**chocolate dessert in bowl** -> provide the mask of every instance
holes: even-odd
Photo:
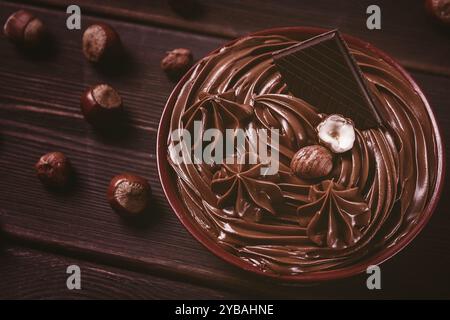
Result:
[[[158,169],[165,194],[178,217],[191,234],[216,255],[239,267],[262,275],[303,282],[341,278],[365,271],[369,265],[378,264],[391,257],[409,243],[425,225],[434,210],[442,187],[444,162],[442,142],[434,116],[425,97],[406,71],[385,54],[367,43],[334,31],[300,27],[266,30],[236,40],[202,58],[180,81],[169,98],[160,123],[157,145]],[[199,159],[207,147],[215,147],[214,156],[220,148],[223,161]],[[206,141],[200,139],[209,129],[218,129],[226,138],[220,143],[217,136]],[[243,148],[239,147],[237,134],[229,136],[225,132],[239,132],[239,128],[245,132]],[[265,144],[257,139],[262,131],[266,135]],[[180,138],[182,131],[190,134],[191,139]],[[232,141],[231,149],[223,146]]]

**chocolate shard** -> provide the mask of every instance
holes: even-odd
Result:
[[[337,30],[332,30],[285,49],[273,53],[273,59],[282,77],[286,83],[291,93],[318,108],[320,112],[331,114],[341,114],[353,120],[358,128],[365,129],[381,126],[381,120],[377,112],[377,104],[380,103],[368,87],[368,83],[340,34]]]

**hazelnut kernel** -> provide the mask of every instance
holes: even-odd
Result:
[[[334,114],[325,118],[317,127],[318,136],[320,144],[329,148],[332,152],[337,153],[344,153],[353,148],[354,142],[356,137],[355,132],[353,121],[340,115]]]

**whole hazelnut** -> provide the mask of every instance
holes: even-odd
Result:
[[[82,38],[82,47],[84,55],[90,62],[99,63],[109,62],[115,59],[122,54],[122,44],[119,36],[113,28],[107,24],[103,23],[97,23],[88,27],[85,31]]]
[[[426,9],[431,16],[439,23],[443,25],[450,26],[450,0],[426,0],[425,5]]]
[[[123,110],[122,105],[122,98],[116,90],[107,84],[98,84],[87,89],[83,95],[82,95],[80,104],[81,110],[86,120],[94,126],[103,127],[107,127],[116,122],[119,118]]]
[[[139,176],[128,173],[124,173],[114,177],[111,181],[107,193],[107,197],[110,204],[113,209],[120,214],[127,216],[135,216],[143,213],[148,207],[150,203],[151,192],[151,188],[146,179]]]
[[[31,13],[25,10],[19,10],[11,15],[7,20],[4,26],[4,35],[14,43],[20,46],[31,48],[38,46],[44,39],[46,34],[46,30],[44,25],[42,21]]]
[[[39,160],[35,165],[36,172],[38,177],[43,184],[48,187],[55,188],[60,188],[64,187],[68,185],[70,181],[72,173],[72,168],[71,164],[69,160],[63,153],[59,152],[51,152],[42,156]]]
[[[162,59],[161,63],[161,67],[167,74],[170,78],[175,79],[181,76],[189,70],[193,63],[193,55],[189,49],[182,48],[178,48],[167,52],[166,56]]]
[[[332,170],[333,166],[333,156],[331,152],[326,148],[322,146],[318,145],[312,145],[301,148],[293,157],[290,164],[291,169],[295,174],[301,178],[310,179],[320,178],[325,176],[329,174]]]

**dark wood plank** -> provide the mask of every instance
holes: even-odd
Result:
[[[1,276],[0,287],[0,299],[207,299],[234,299],[239,297],[236,295],[174,281],[159,278],[83,261],[16,246],[8,246],[0,249],[0,272]],[[70,265],[77,265],[81,271],[81,290],[68,290],[66,283],[68,275],[66,271]]]
[[[58,51],[49,59],[34,60],[19,54],[8,42],[0,40],[0,58],[9,63],[0,65],[0,166],[3,179],[0,189],[0,205],[4,231],[10,239],[36,245],[43,249],[69,253],[89,260],[213,287],[236,290],[249,296],[256,294],[268,297],[348,297],[361,298],[365,297],[448,296],[447,282],[450,257],[447,248],[450,241],[450,217],[445,214],[447,200],[443,199],[441,206],[421,236],[403,252],[382,266],[386,282],[382,292],[371,292],[366,289],[364,276],[325,285],[306,288],[280,286],[245,274],[225,264],[194,241],[177,220],[166,202],[159,183],[155,165],[155,151],[156,127],[165,101],[173,86],[159,69],[159,60],[165,51],[174,46],[188,46],[199,58],[224,41],[216,38],[112,21],[130,52],[132,63],[129,71],[118,75],[106,75],[94,69],[84,61],[80,51],[80,32],[68,32],[65,28],[64,13],[35,8],[36,12],[46,20],[58,42]],[[112,139],[97,135],[84,121],[79,112],[79,96],[85,87],[98,81],[109,81],[122,93],[130,116],[130,130],[123,139]],[[104,195],[109,179],[121,170],[130,170],[149,178],[154,191],[155,209],[147,220],[138,225],[128,224],[111,212]],[[63,195],[46,192],[34,176],[32,166],[40,154],[53,149],[61,150],[70,156],[78,172],[78,182],[72,193]],[[450,79],[417,73],[413,73],[436,109],[442,127],[450,126],[448,92]],[[0,4],[0,20],[16,9],[16,5]],[[410,282],[415,273],[421,276]],[[92,18],[85,18],[85,23],[92,22]],[[423,272],[424,267],[432,271]]]
[[[342,31],[369,41],[400,60],[402,64],[410,68],[436,73],[450,75],[450,49],[449,32],[435,25],[425,13],[423,1],[397,0],[399,1],[381,0],[376,2],[382,10],[382,30],[371,31],[366,28],[366,10],[369,5],[374,4],[372,0],[344,1],[314,0],[301,1],[291,0],[264,1],[254,0],[245,1],[233,0],[212,1],[208,0],[199,0],[201,12],[195,19],[184,19],[172,11],[165,0],[147,1],[134,0],[130,1],[111,0],[95,1],[82,0],[77,2],[85,12],[99,14],[110,17],[143,23],[148,23],[229,38],[234,38],[243,34],[267,28],[285,26],[319,26],[327,28],[338,28]],[[26,0],[29,2],[61,8],[66,8],[70,1],[52,0]]]
[[[29,225],[26,229],[45,233],[54,240],[71,241],[79,247],[94,247],[100,250],[138,257],[172,265],[208,265],[209,270],[221,264],[218,259],[213,259],[180,225],[168,208],[161,190],[156,170],[155,147],[156,130],[161,112],[173,85],[160,70],[159,62],[165,51],[173,45],[188,46],[194,39],[201,45],[194,49],[194,55],[201,56],[218,45],[221,41],[204,37],[193,38],[187,34],[159,29],[133,26],[122,23],[116,26],[126,47],[130,49],[130,70],[117,76],[98,72],[82,56],[80,45],[81,32],[69,32],[65,29],[64,14],[40,10],[34,11],[43,16],[52,29],[59,49],[50,59],[35,60],[22,55],[4,39],[0,42],[2,58],[9,63],[0,65],[0,95],[2,99],[22,101],[22,105],[3,104],[1,108],[2,170],[7,170],[5,177],[8,182],[2,186],[1,206],[5,220],[19,218],[23,223],[12,223],[16,227]],[[87,86],[106,80],[121,92],[130,120],[130,128],[124,137],[106,137],[96,134],[82,118],[79,109],[79,97]],[[114,175],[127,170],[140,174],[149,179],[153,187],[155,205],[147,220],[141,226],[127,225],[110,209],[105,196],[107,185]],[[69,195],[60,195],[47,192],[35,178],[32,166],[41,153],[57,149],[63,151],[71,158],[78,173],[76,188]],[[1,4],[0,20],[4,20],[17,6]],[[28,224],[29,219],[37,221],[37,226]],[[91,23],[95,19],[85,19]]]

